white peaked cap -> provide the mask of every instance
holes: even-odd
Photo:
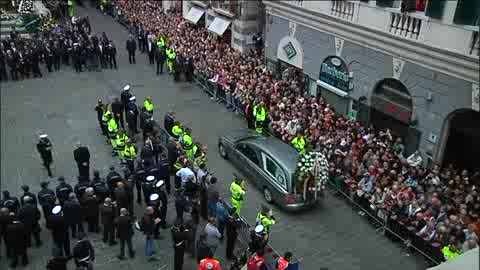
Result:
[[[131,89],[129,88],[131,88],[129,84],[125,85],[127,86],[124,86],[123,90],[127,91]]]
[[[159,194],[155,193],[153,194],[151,194],[149,198],[151,200],[149,201],[154,201],[158,200],[159,196]]]
[[[49,136],[46,134],[42,134],[38,137],[41,138],[46,138]]]
[[[59,214],[61,212],[62,208],[60,205],[55,206],[52,210],[52,214],[55,215]]]
[[[155,187],[159,188],[163,186],[164,184],[164,180],[159,180],[155,185]]]
[[[137,97],[133,96],[128,100],[130,101],[134,101],[137,99],[135,98]]]
[[[147,182],[154,181],[155,179],[155,177],[150,175],[151,176],[147,176],[146,179]]]
[[[260,233],[264,231],[264,226],[262,225],[257,225],[255,228],[255,232],[258,233]]]

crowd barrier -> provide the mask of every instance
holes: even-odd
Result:
[[[349,202],[365,213],[368,221],[377,227],[377,231],[381,231],[388,238],[393,241],[400,241],[403,243],[407,253],[413,252],[417,252],[423,256],[431,266],[437,265],[445,261],[441,251],[442,247],[440,243],[426,239],[425,239],[418,234],[415,227],[409,226],[394,216],[387,213],[382,209],[380,208],[371,207],[371,203],[363,196],[358,199],[355,198],[355,192],[351,193],[344,182],[340,181],[334,181],[332,177],[329,182],[330,186],[340,194]]]

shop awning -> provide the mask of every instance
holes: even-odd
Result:
[[[231,22],[226,20],[219,17],[215,17],[214,21],[209,25],[208,30],[220,36],[222,36],[226,30],[229,26]]]
[[[192,7],[184,18],[190,22],[196,25],[205,12],[204,10],[194,7]]]
[[[322,87],[342,97],[344,97],[348,95],[348,93],[331,85],[319,80],[317,80],[317,84]]]

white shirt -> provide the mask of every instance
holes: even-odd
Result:
[[[195,177],[194,173],[190,168],[186,167],[185,168],[181,168],[175,175],[181,178],[181,182],[184,183],[188,182],[188,178],[191,176]]]

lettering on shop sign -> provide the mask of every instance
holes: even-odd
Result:
[[[348,68],[344,61],[340,57],[334,56],[328,56],[323,62],[321,66],[320,71],[319,80],[324,82],[337,88],[343,91],[348,92],[350,91],[350,81],[351,79],[349,73]]]

